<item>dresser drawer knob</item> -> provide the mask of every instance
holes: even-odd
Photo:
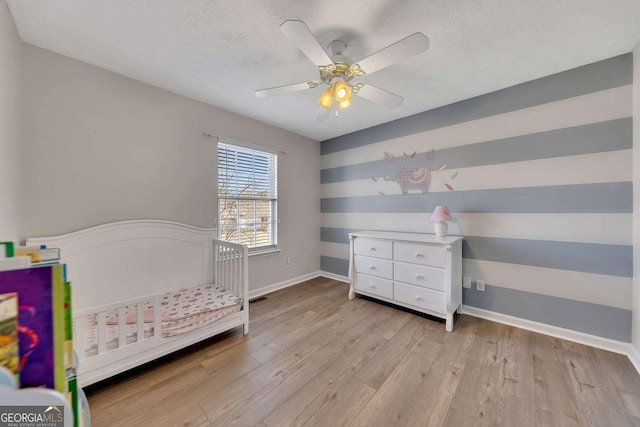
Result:
[[[416,301],[420,301],[424,299],[420,296],[416,295],[415,297]]]
[[[415,278],[418,280],[423,280],[425,279],[424,276],[417,274],[416,274]]]
[[[415,253],[415,257],[418,258],[424,257],[424,254],[420,253]]]
[[[372,284],[371,284],[368,286],[372,289],[376,289],[376,286]]]
[[[370,246],[369,251],[375,252],[376,250],[376,248],[375,247],[371,247]]]
[[[369,268],[371,270],[376,270],[376,267],[372,265],[370,265]]]

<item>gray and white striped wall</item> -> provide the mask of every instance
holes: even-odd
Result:
[[[355,230],[388,230],[433,233],[429,217],[436,205],[448,205],[456,220],[449,224],[449,233],[466,236],[463,251],[463,275],[486,281],[486,291],[467,290],[464,297],[466,306],[627,343],[631,340],[632,250],[632,104],[633,62],[631,54],[619,56],[322,142],[322,189],[321,270],[346,277],[348,266],[348,233]],[[403,166],[430,169],[433,178],[427,195],[412,191],[403,196],[397,183],[385,180]]]

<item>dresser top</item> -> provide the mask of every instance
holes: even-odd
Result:
[[[441,237],[431,234],[400,232],[374,231],[362,231],[358,232],[349,233],[349,237],[358,237],[382,239],[388,240],[412,242],[441,244],[451,244],[464,238],[461,236],[449,236]]]

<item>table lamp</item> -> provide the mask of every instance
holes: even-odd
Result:
[[[430,220],[434,222],[434,228],[436,236],[443,237],[447,236],[448,225],[446,221],[450,221],[453,219],[447,207],[438,205],[434,210],[432,216],[431,214]]]

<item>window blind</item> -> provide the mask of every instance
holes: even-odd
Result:
[[[218,142],[218,232],[221,239],[248,245],[251,250],[265,250],[277,247],[277,154],[256,150]]]

